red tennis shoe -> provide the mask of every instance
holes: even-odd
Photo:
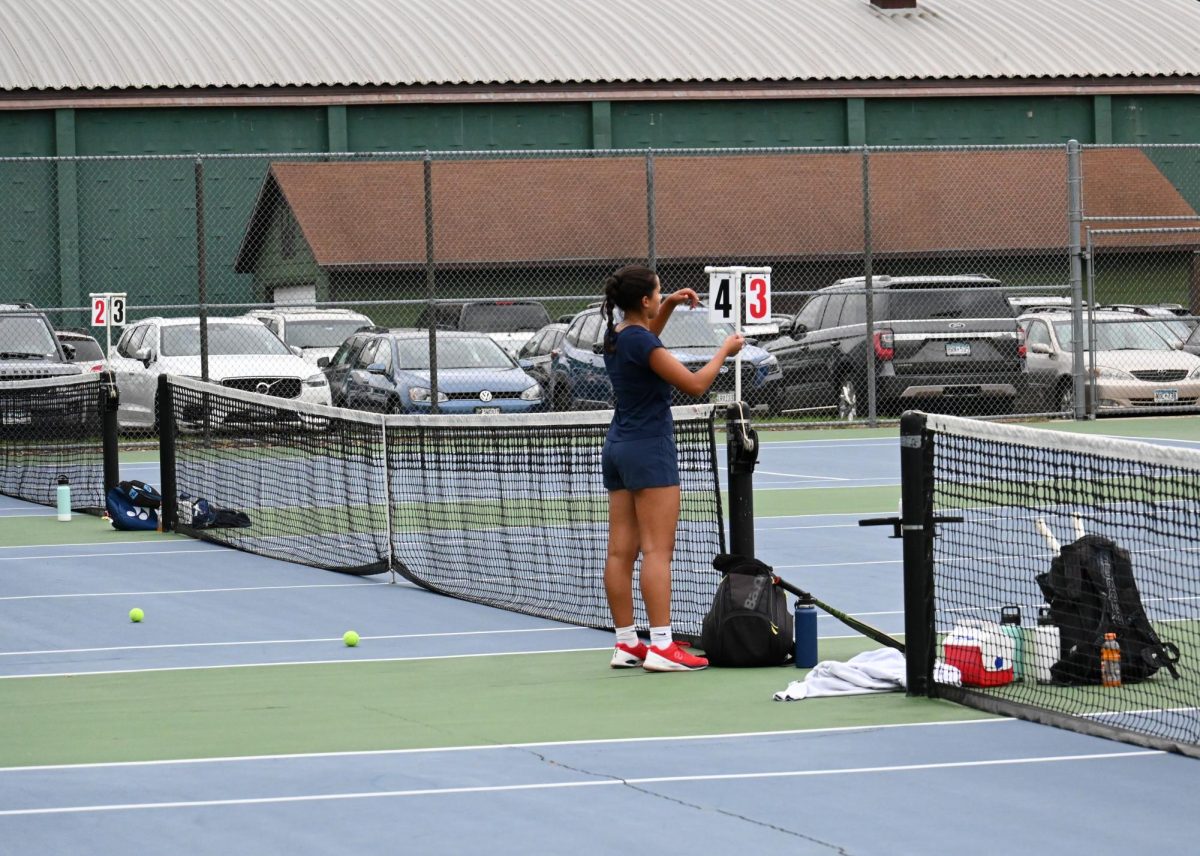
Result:
[[[670,646],[663,650],[652,647],[648,649],[642,665],[645,670],[656,672],[701,670],[708,666],[708,659],[689,653],[679,642],[672,642]]]
[[[639,641],[636,645],[630,646],[623,643],[616,644],[610,663],[611,668],[635,668],[642,665],[646,658],[648,649],[647,645]]]

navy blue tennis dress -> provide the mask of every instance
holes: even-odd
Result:
[[[644,327],[631,325],[615,333],[615,348],[604,355],[606,369],[614,390],[615,412],[603,447],[602,462],[603,482],[607,490],[628,490],[679,485],[678,455],[673,435],[673,424],[670,408],[672,387],[652,370],[649,363],[651,352],[663,346],[659,337]]]

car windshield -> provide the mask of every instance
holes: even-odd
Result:
[[[36,316],[30,315],[8,315],[0,314],[0,352],[7,354],[38,358],[57,359],[58,353],[55,339],[46,323]]]
[[[551,321],[544,306],[539,303],[496,303],[494,304],[466,304],[462,310],[460,329],[466,331],[491,332],[501,332],[536,331]]]
[[[968,288],[906,289],[888,289],[887,294],[886,318],[893,320],[915,320],[949,318],[1007,318],[1016,316],[1016,311],[999,288]]]
[[[1161,322],[1142,322],[1123,320],[1112,321],[1096,320],[1095,325],[1096,349],[1103,351],[1134,350],[1163,350],[1171,348],[1171,341],[1164,337],[1169,335]],[[1061,346],[1065,350],[1070,349],[1073,343],[1071,321],[1061,321],[1054,324],[1055,330]],[[1088,347],[1087,331],[1085,326],[1084,346]]]
[[[720,346],[733,329],[732,324],[710,324],[706,312],[682,310],[674,312],[668,321],[660,337],[665,348],[703,348],[714,349]]]
[[[209,355],[290,355],[290,351],[272,332],[258,322],[233,324],[209,321],[208,326]],[[198,324],[171,325],[162,327],[161,356],[200,356],[200,332]]]
[[[82,338],[78,339],[72,338],[64,340],[64,344],[72,346],[75,350],[74,360],[77,362],[92,362],[105,359],[103,350],[95,340],[90,338]]]
[[[365,326],[369,326],[370,322],[363,320],[332,319],[330,320],[287,320],[284,330],[285,340],[288,345],[304,348],[337,348],[353,333]]]
[[[510,369],[514,367],[513,361],[494,341],[486,337],[466,338],[439,338],[437,342],[438,369]],[[426,338],[398,340],[399,368],[403,370],[429,370],[429,343]]]
[[[1163,319],[1150,324],[1171,344],[1177,344],[1187,340],[1192,331],[1192,327],[1185,321],[1178,319]]]

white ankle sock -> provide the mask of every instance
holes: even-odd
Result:
[[[639,642],[634,624],[633,626],[615,628],[616,636],[616,642],[619,644],[624,644],[631,647],[635,647]]]
[[[672,630],[670,625],[660,627],[650,627],[651,646],[659,650],[664,650],[670,647],[672,643]]]

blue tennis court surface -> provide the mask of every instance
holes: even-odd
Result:
[[[611,635],[437,596],[389,576],[349,577],[171,536],[128,537],[89,517],[58,525],[50,510],[3,498],[0,502],[0,700],[6,747],[0,747],[0,853],[222,853],[291,854],[390,851],[417,853],[610,853],[650,847],[701,853],[755,848],[794,853],[909,854],[966,850],[977,854],[1191,852],[1200,832],[1191,794],[1196,761],[894,693],[780,703],[770,697],[802,674],[795,669],[717,670],[682,676],[615,672],[606,667]],[[824,432],[765,439],[756,477],[757,552],[786,578],[889,633],[903,630],[901,550],[886,528],[860,529],[857,519],[894,513],[898,494],[898,444],[893,437]],[[840,660],[875,645],[824,614],[818,623],[822,656]],[[124,464],[121,476],[156,481],[156,463]],[[357,649],[343,646],[340,635],[353,627],[363,638]],[[126,617],[133,605],[146,610],[141,625]]]

